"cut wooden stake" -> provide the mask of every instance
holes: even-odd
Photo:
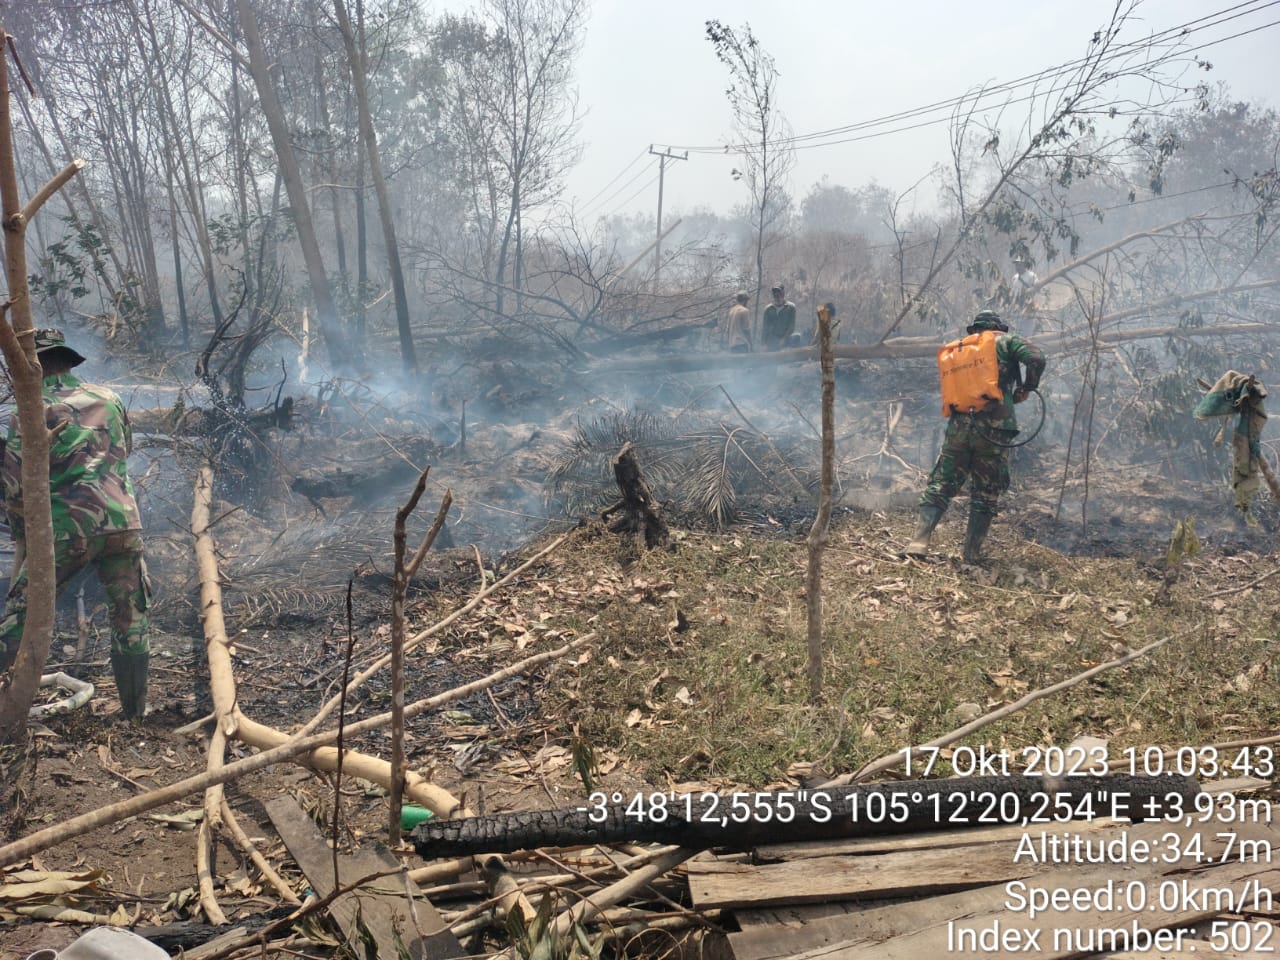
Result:
[[[391,636],[392,712],[389,799],[388,842],[395,849],[401,842],[401,812],[407,770],[404,753],[404,664],[405,624],[404,607],[409,584],[442,527],[452,501],[451,491],[446,491],[432,526],[410,560],[406,562],[407,535],[406,524],[424,492],[430,470],[429,466],[422,471],[408,500],[396,513],[393,532],[394,558],[390,631]]]
[[[821,413],[822,437],[821,476],[816,515],[807,539],[806,605],[807,609],[807,673],[810,703],[818,703],[821,697],[823,682],[822,573],[823,554],[828,542],[834,480],[835,441],[834,436],[834,400],[835,396],[834,363],[831,351],[831,315],[833,308],[829,305],[818,309],[818,321],[821,376]]]

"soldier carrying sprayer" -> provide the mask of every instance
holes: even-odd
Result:
[[[996,312],[985,309],[976,315],[964,338],[947,344],[938,353],[944,417],[948,418],[943,448],[929,476],[928,485],[921,498],[919,523],[913,538],[903,552],[905,556],[924,557],[934,530],[954,496],[971,476],[971,503],[963,549],[963,562],[976,565],[1001,494],[1010,486],[1009,453],[1018,430],[1014,405],[1026,399],[1039,385],[1046,361],[1041,350],[1019,334],[1012,333]]]

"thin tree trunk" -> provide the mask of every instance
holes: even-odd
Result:
[[[170,171],[167,184],[170,203],[170,225],[174,267],[174,278],[178,307],[180,330],[184,349],[190,347],[190,325],[185,296],[183,267],[177,215],[177,199],[173,188],[172,171]]]
[[[23,443],[21,474],[28,582],[26,616],[17,660],[0,690],[0,741],[16,741],[25,734],[27,719],[51,645],[55,614],[56,574],[53,527],[51,517],[49,463],[50,437],[46,425],[42,393],[42,371],[35,353],[25,245],[26,226],[46,200],[81,169],[84,161],[76,160],[66,166],[24,208],[20,205],[12,137],[11,97],[6,50],[0,49],[0,208],[2,212],[8,297],[8,316],[0,319],[0,345],[12,382]]]
[[[822,440],[821,479],[816,517],[808,537],[808,566],[806,583],[807,605],[807,672],[810,689],[810,701],[816,703],[821,697],[823,680],[822,591],[822,569],[823,553],[828,542],[834,480],[834,404],[835,396],[834,363],[831,340],[831,316],[827,306],[817,311],[822,389],[821,414]]]
[[[339,325],[337,312],[315,230],[305,184],[290,140],[288,124],[276,93],[255,15],[248,0],[237,0],[237,9],[249,56],[249,66],[269,129],[292,210],[293,217],[316,305],[318,321],[325,341],[330,363],[337,371],[348,368],[351,355],[347,337]]]
[[[362,33],[358,43],[345,7],[345,0],[334,0],[335,13],[348,57],[356,99],[359,120],[360,138],[364,145],[377,201],[392,284],[403,370],[410,374],[417,372],[417,359],[411,331],[407,296],[389,195],[381,164],[377,141],[368,101],[367,84],[367,63],[363,52],[364,38]]]
[[[336,147],[332,135],[332,120],[328,107],[326,87],[324,81],[323,60],[318,53],[315,59],[315,82],[320,123],[324,133],[325,145],[324,149],[326,173],[330,186],[329,192],[334,228],[334,240],[338,266],[339,281],[344,292],[349,292],[349,276],[341,212],[340,193],[337,183]]]
[[[366,298],[369,286],[367,221],[365,202],[365,161],[357,140],[355,155],[356,180],[355,200],[357,261],[356,330],[361,344],[365,341],[367,334]]]

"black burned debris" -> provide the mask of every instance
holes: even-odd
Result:
[[[1195,780],[1180,776],[1141,777],[1115,775],[1048,781],[1040,777],[1016,776],[907,781],[813,790],[739,793],[592,795],[587,804],[573,808],[528,811],[423,823],[413,830],[417,854],[428,859],[541,848],[625,842],[655,842],[693,848],[747,849],[758,844],[912,833],[951,828],[1000,824],[1060,823],[1078,819],[1109,818],[1134,822],[1164,817],[1171,809],[1190,809],[1201,788]]]

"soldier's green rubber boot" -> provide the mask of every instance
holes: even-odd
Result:
[[[141,721],[145,715],[149,670],[149,653],[113,652],[110,658],[114,676],[124,715],[129,720]]]
[[[921,506],[918,524],[913,538],[902,551],[902,556],[921,558],[925,556],[934,530],[942,517],[944,510],[932,505]]]
[[[981,549],[988,532],[992,519],[992,514],[984,512],[978,512],[971,509],[969,514],[966,534],[963,546],[963,561],[968,564],[977,565],[980,561]]]

